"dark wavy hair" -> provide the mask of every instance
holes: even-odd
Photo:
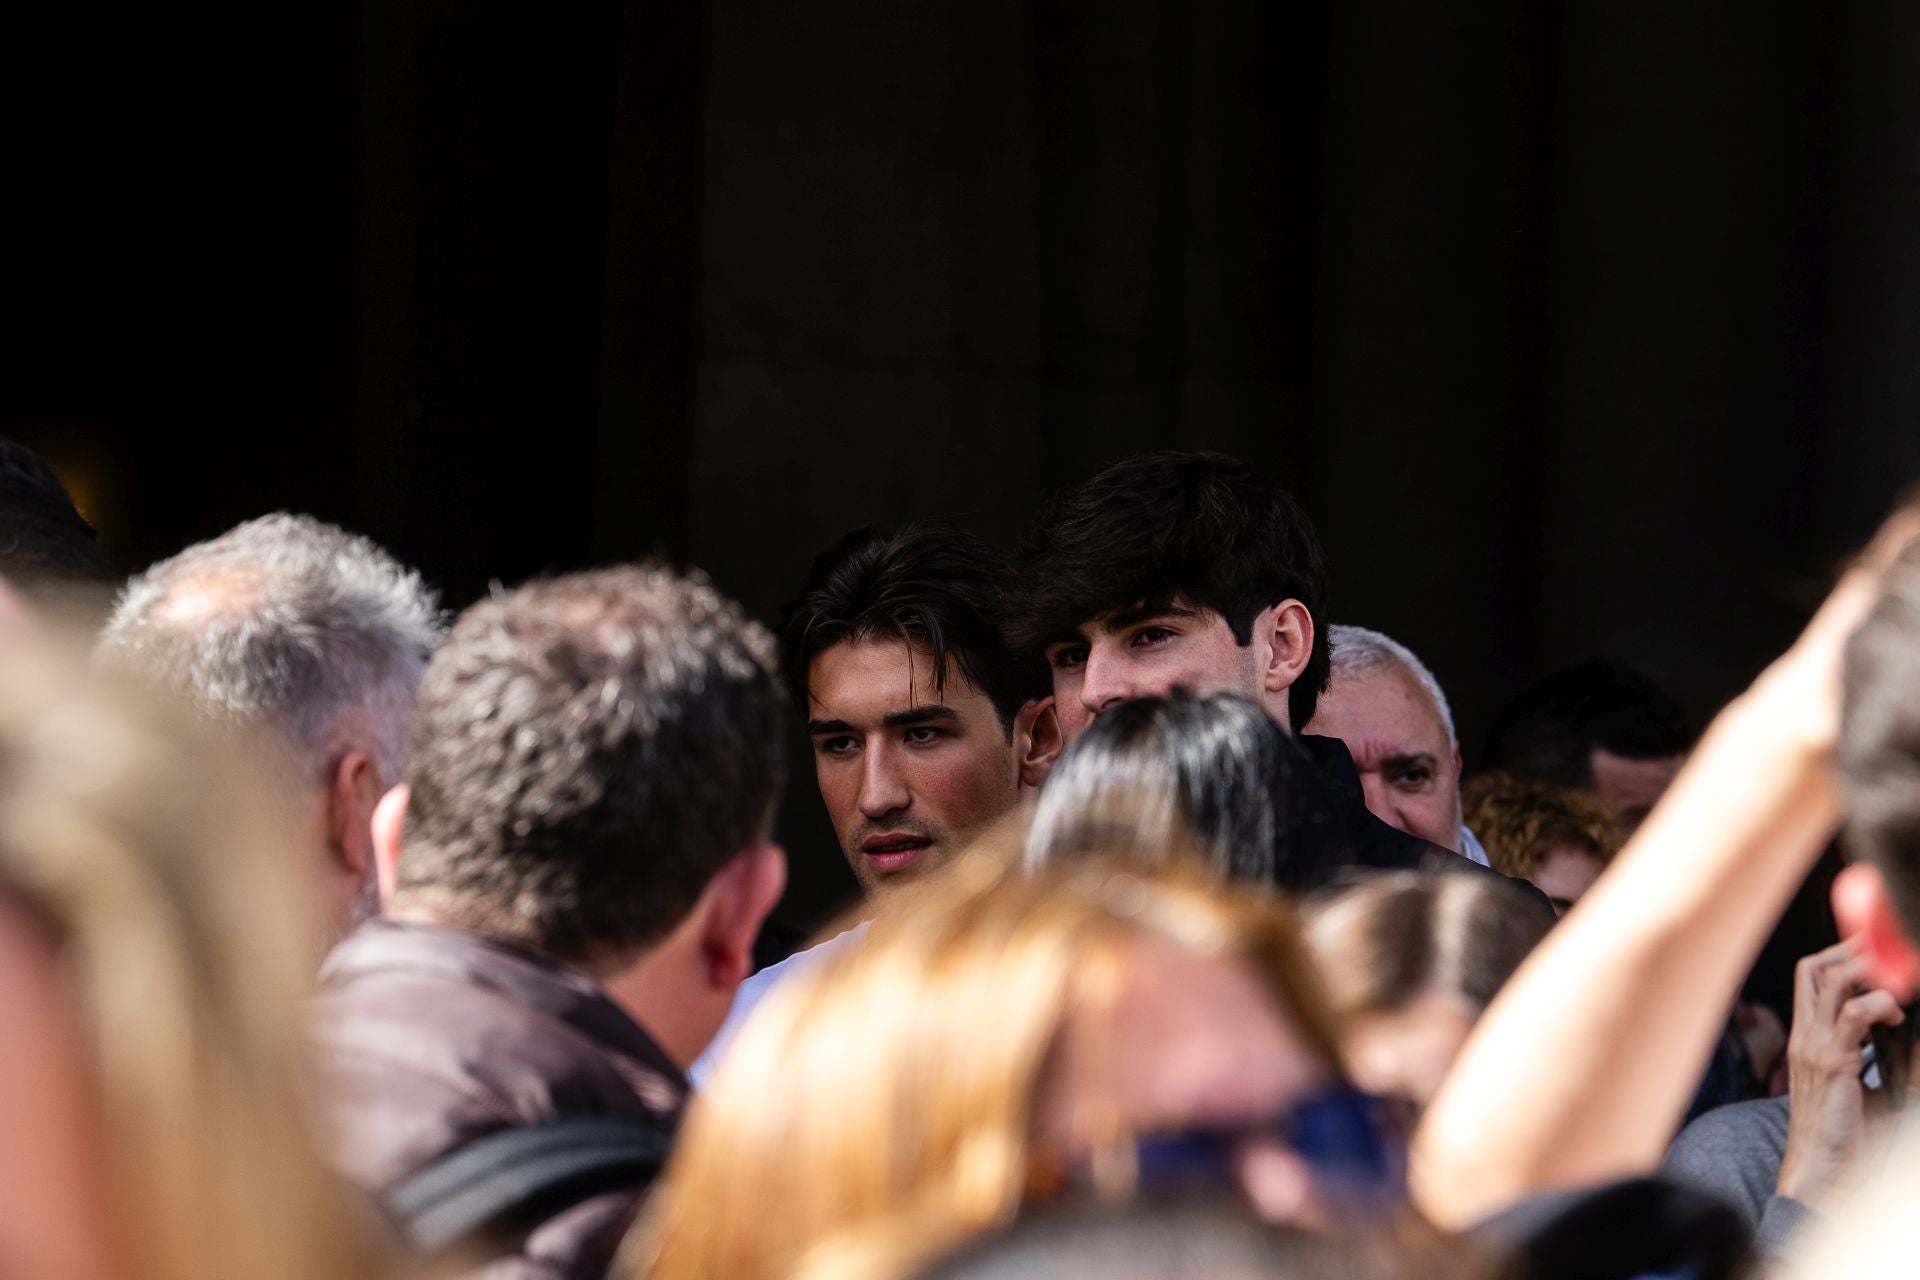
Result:
[[[17,586],[30,589],[53,583],[103,581],[107,575],[92,526],[82,517],[60,479],[39,455],[16,441],[0,436],[0,572]]]
[[[1627,759],[1657,759],[1681,754],[1692,748],[1694,729],[1680,701],[1636,669],[1616,661],[1595,660],[1554,672],[1531,684],[1499,710],[1489,731],[1484,766],[1582,791],[1593,787],[1592,752],[1597,748]]]
[[[985,541],[946,524],[915,524],[888,536],[867,527],[853,532],[815,559],[802,590],[783,610],[780,627],[784,663],[789,683],[805,707],[809,669],[816,655],[841,642],[877,639],[902,639],[930,651],[937,687],[943,687],[950,658],[968,684],[988,697],[1009,734],[1020,707],[1050,690],[1049,677],[1039,654],[1010,647],[1001,628],[1007,566],[1004,557]]]
[[[1327,884],[1347,861],[1344,836],[1314,764],[1295,740],[1257,704],[1235,695],[1175,696],[1132,699],[1106,711],[1068,747],[1042,787],[1028,832],[1026,858],[1032,867],[1075,855],[1126,846],[1156,861],[1174,847],[1191,844],[1221,877],[1303,891]]]
[[[1037,652],[1097,617],[1119,612],[1157,612],[1177,598],[1220,614],[1241,646],[1251,643],[1254,616],[1290,598],[1302,602],[1314,623],[1313,647],[1308,664],[1289,691],[1289,718],[1296,727],[1308,723],[1329,677],[1329,646],[1326,627],[1326,559],[1317,531],[1304,509],[1288,492],[1239,460],[1218,454],[1167,451],[1141,455],[1112,465],[1053,503],[1017,558],[1006,624],[1012,644]]]

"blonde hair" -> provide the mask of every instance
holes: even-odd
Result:
[[[1338,1069],[1334,1036],[1286,907],[1245,887],[1228,894],[1191,867],[1148,868],[1104,860],[1076,861],[1029,877],[978,851],[887,904],[860,945],[844,949],[775,992],[756,1013],[687,1117],[677,1152],[641,1226],[629,1240],[621,1272],[663,1280],[761,1280],[828,1273],[884,1219],[909,1224],[907,1235],[931,1252],[1012,1218],[1027,1186],[1031,1111],[1049,1051],[1067,1011],[1113,989],[1127,944],[1151,935],[1200,952],[1240,956],[1266,981],[1309,1045]]]
[[[241,757],[167,709],[45,655],[9,648],[0,664],[0,889],[43,923],[78,1019],[101,1113],[114,1253],[129,1280],[335,1280],[368,1274],[359,1234],[342,1192],[311,1150],[304,1106],[303,1008],[316,948],[314,912],[292,881],[296,863],[255,798],[270,791]]]

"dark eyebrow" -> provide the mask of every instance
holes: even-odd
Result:
[[[957,720],[959,714],[943,704],[925,704],[907,710],[890,713],[884,717],[883,724],[887,727],[907,727],[924,724]]]
[[[1382,768],[1404,768],[1409,766],[1420,765],[1437,770],[1437,758],[1428,752],[1385,757],[1382,761]]]
[[[1202,615],[1199,610],[1176,603],[1156,605],[1142,603],[1113,613],[1101,620],[1101,630],[1111,634],[1148,620],[1157,618],[1196,619]]]
[[[886,727],[908,727],[932,723],[958,720],[958,713],[949,707],[938,703],[921,705],[889,713],[883,717],[882,724]],[[808,720],[807,731],[810,736],[837,734],[854,734],[858,732],[851,724],[842,720],[816,720]]]

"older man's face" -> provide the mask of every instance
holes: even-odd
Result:
[[[1431,697],[1413,676],[1400,666],[1387,666],[1337,678],[1321,696],[1307,732],[1342,739],[1352,754],[1370,811],[1392,826],[1447,849],[1460,850],[1460,756]]]

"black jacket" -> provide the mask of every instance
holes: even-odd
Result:
[[[1489,875],[1499,875],[1460,854],[1397,829],[1368,811],[1358,773],[1344,742],[1335,738],[1316,735],[1295,735],[1295,741],[1313,763],[1326,806],[1333,817],[1328,834],[1341,846],[1335,849],[1322,840],[1313,869],[1304,869],[1300,879],[1327,883],[1356,868],[1372,871],[1414,870]],[[1500,877],[1519,886],[1546,911],[1551,912],[1551,903],[1529,882],[1518,878]],[[1296,884],[1285,887],[1320,887]]]
[[[535,1126],[566,1116],[621,1117],[672,1135],[690,1090],[682,1072],[635,1022],[585,975],[542,956],[437,925],[376,920],[363,925],[333,951],[323,967],[313,1009],[320,1060],[329,1090],[335,1165],[350,1181],[375,1197],[464,1145],[509,1127]],[[599,1280],[639,1206],[636,1188],[565,1201],[519,1225],[483,1274],[489,1280]]]

